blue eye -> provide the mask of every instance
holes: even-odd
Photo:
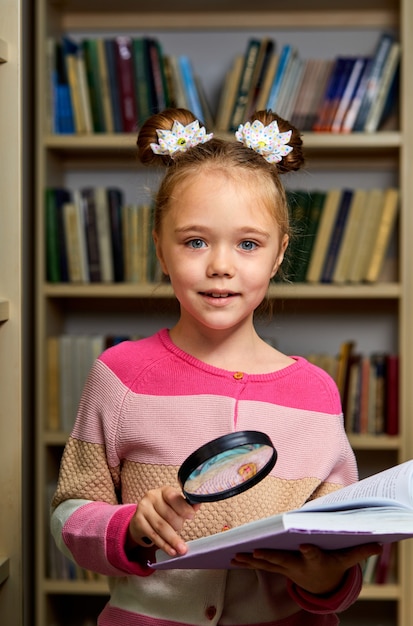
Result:
[[[194,239],[188,242],[188,246],[195,249],[199,249],[205,246],[206,245],[204,241],[201,239]]]
[[[257,245],[255,242],[248,240],[241,242],[240,246],[243,250],[248,251],[254,250],[257,246]]]

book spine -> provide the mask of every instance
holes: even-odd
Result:
[[[338,255],[347,219],[353,194],[353,190],[344,190],[342,194],[341,202],[332,234],[329,244],[320,282],[327,283],[332,282],[336,262]]]
[[[131,37],[125,36],[119,36],[115,38],[116,46],[116,54],[119,78],[122,119],[122,123],[124,132],[136,132],[137,126],[136,105],[133,73],[132,42]]]
[[[366,90],[363,97],[353,129],[355,131],[363,131],[371,107],[377,95],[379,82],[389,53],[394,39],[392,35],[383,33],[380,39],[375,53],[373,59],[366,85]]]
[[[236,131],[241,123],[245,122],[246,111],[251,84],[252,79],[260,48],[260,41],[256,40],[249,40],[244,59],[244,63],[238,87],[236,99],[230,122],[230,130]]]

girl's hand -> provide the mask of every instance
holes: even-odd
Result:
[[[146,546],[154,544],[172,556],[185,554],[187,550],[186,544],[178,534],[186,520],[192,520],[200,505],[190,505],[184,498],[179,490],[169,486],[149,491],[138,504],[136,511],[129,525],[129,535],[127,545],[127,550],[138,546]]]
[[[376,543],[360,545],[353,548],[331,551],[324,551],[313,545],[303,544],[298,552],[288,551],[260,549],[255,551],[251,554],[237,554],[232,563],[238,567],[251,569],[255,569],[282,574],[307,592],[317,595],[325,595],[334,592],[339,586],[346,571],[356,564],[375,554],[380,554],[382,549],[380,545]]]

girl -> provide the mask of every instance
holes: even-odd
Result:
[[[251,123],[241,125],[234,140],[224,141],[208,135],[191,113],[180,108],[152,116],[138,135],[138,155],[145,164],[167,163],[166,173],[157,195],[153,236],[162,270],[169,277],[181,309],[177,324],[144,340],[123,343],[104,352],[93,367],[84,389],[75,426],[64,451],[57,490],[53,501],[52,530],[60,549],[81,566],[109,576],[111,598],[98,620],[100,626],[252,625],[285,626],[338,624],[336,614],[357,599],[361,585],[360,561],[381,550],[376,544],[344,551],[326,552],[305,544],[298,552],[262,550],[236,556],[232,570],[155,571],[148,566],[159,547],[173,555],[186,553],[188,540],[301,506],[307,501],[357,480],[356,462],[344,431],[338,391],[329,376],[300,357],[286,356],[264,342],[254,329],[254,313],[264,299],[270,281],[280,268],[289,239],[288,210],[279,174],[298,169],[303,164],[302,141],[295,127],[270,112],[257,113]],[[233,431],[250,429],[267,432],[278,450],[278,460],[270,475],[253,489],[227,501],[190,506],[180,492],[176,476],[180,464],[196,448],[214,438]]]

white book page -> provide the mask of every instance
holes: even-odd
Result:
[[[376,506],[391,506],[413,510],[413,489],[412,485],[413,475],[413,460],[401,464],[369,477],[305,504],[300,510],[304,511],[317,510],[336,510],[354,508],[360,508]]]

